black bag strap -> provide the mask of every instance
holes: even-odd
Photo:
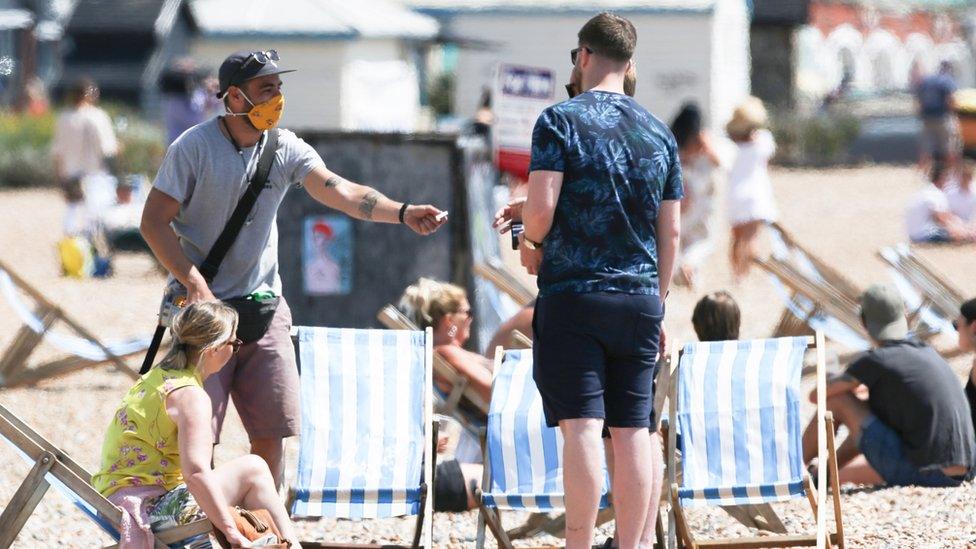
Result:
[[[266,183],[273,163],[278,144],[278,129],[274,128],[269,131],[254,174],[247,189],[241,198],[227,223],[215,242],[199,269],[204,278],[208,283],[212,283],[217,274],[220,265],[226,254],[235,241]]]

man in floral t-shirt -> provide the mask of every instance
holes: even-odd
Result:
[[[653,385],[666,297],[675,260],[680,220],[679,203],[683,193],[677,147],[669,128],[624,93],[624,82],[636,44],[636,32],[629,20],[605,12],[589,20],[579,32],[579,46],[570,53],[584,93],[543,111],[533,133],[528,195],[521,212],[524,228],[520,245],[522,262],[530,274],[538,274],[539,294],[534,320],[534,373],[549,426],[559,426],[564,436],[564,477],[567,517],[567,547],[590,547],[601,490],[601,428],[609,427],[613,447],[614,495],[619,547],[634,547],[653,536],[653,522],[645,519],[655,510],[662,480],[660,436],[650,436]]]

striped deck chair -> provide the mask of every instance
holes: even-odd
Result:
[[[432,485],[437,426],[433,418],[431,387],[432,332],[343,329],[300,327],[295,330],[301,374],[301,401],[302,417],[297,476],[290,492],[290,513],[297,518],[320,517],[367,519],[417,515],[417,522],[412,547],[432,547]]]
[[[953,331],[952,322],[956,317],[964,298],[960,291],[947,282],[945,277],[939,273],[926,261],[913,252],[907,244],[896,245],[879,249],[878,256],[889,265],[889,273],[895,285],[905,302],[906,308],[910,311],[909,316],[922,330],[934,333],[944,333]]]
[[[756,258],[755,262],[768,273],[776,291],[784,302],[785,309],[773,337],[810,334],[814,331],[822,331],[832,340],[854,350],[867,350],[870,346],[869,338],[859,319],[859,301],[861,290],[821,259],[802,246],[779,224],[771,223],[767,226],[772,251],[768,258]]]
[[[480,438],[480,431],[485,427],[489,406],[480,395],[468,386],[467,379],[462,375],[449,363],[435,352],[433,358],[433,367],[435,379],[442,380],[450,386],[451,390],[446,392],[435,389],[435,402],[438,413],[455,418],[476,437]],[[416,325],[393,305],[387,305],[381,309],[377,315],[378,320],[387,328],[393,330],[419,330]]]
[[[562,474],[562,452],[563,440],[558,428],[547,428],[543,415],[542,401],[532,376],[532,350],[510,350],[496,354],[491,406],[488,418],[483,487],[476,495],[480,506],[479,527],[477,546],[483,548],[485,540],[484,528],[486,524],[501,547],[511,548],[512,544],[501,523],[498,511],[511,510],[534,512],[546,512],[564,509],[564,494]],[[609,478],[605,471],[604,487],[600,508],[609,507]]]
[[[151,337],[136,338],[115,342],[103,342],[6,265],[0,262],[0,294],[21,320],[22,324],[11,343],[0,357],[0,387],[15,387],[35,384],[45,379],[66,374],[90,367],[108,364],[133,379],[139,378],[138,372],[125,363],[124,358],[145,352],[149,345]],[[28,365],[28,358],[43,341],[63,352],[68,356],[32,366]],[[58,332],[53,329],[56,324],[62,324],[73,333]],[[33,302],[33,306],[23,299],[24,294]]]
[[[4,407],[0,405],[0,435],[32,468],[0,515],[0,548],[6,549],[13,543],[49,487],[53,486],[94,522],[111,538],[118,542],[122,511],[93,488],[90,482],[91,475],[70,457]],[[213,529],[211,523],[205,519],[190,524],[155,533],[155,548],[165,549],[168,543],[174,543],[208,533]]]
[[[825,503],[825,492],[819,500],[802,462],[800,411],[800,376],[804,353],[811,341],[808,337],[698,343],[685,346],[679,357],[673,355],[672,363],[678,365],[672,379],[669,416],[675,418],[681,435],[679,449],[674,431],[669,429],[667,455],[671,502],[669,545],[673,547],[679,536],[686,547],[727,547],[813,546],[837,542],[843,548],[843,531],[833,434],[833,419],[824,410],[824,367],[823,336],[817,333],[818,424],[821,429],[819,463],[827,465],[821,468],[820,486],[826,486],[828,472],[831,484],[837,533],[826,536],[824,515],[817,512]],[[696,539],[685,518],[686,509],[698,506],[747,505],[782,501],[803,496],[808,498],[818,525],[817,534],[766,536],[714,540]],[[681,455],[681,482],[677,483],[677,448]]]

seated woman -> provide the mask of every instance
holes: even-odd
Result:
[[[469,340],[472,321],[470,306],[464,290],[458,286],[422,277],[418,282],[406,288],[398,304],[398,309],[421,329],[432,328],[434,336],[434,350],[460,373],[486,402],[490,400],[492,377],[492,361],[479,354],[467,350],[462,347]],[[457,429],[460,433],[455,452],[455,459],[445,460],[438,464],[435,479],[435,511],[459,512],[478,507],[474,494],[480,484],[483,468],[480,462],[481,450],[478,440],[464,429]],[[449,392],[451,388],[444,381],[434,378],[442,391]],[[439,449],[448,446],[447,441],[442,439]]]
[[[418,282],[406,288],[398,303],[398,309],[421,329],[432,328],[434,337],[434,350],[467,379],[470,386],[487,402],[491,396],[492,370],[492,361],[484,356],[467,350],[463,347],[470,337],[472,321],[471,309],[464,289],[456,285],[422,277]],[[436,380],[443,391],[449,392],[451,387],[444,385],[443,380]]]
[[[258,455],[243,456],[215,468],[211,467],[213,441],[210,399],[202,387],[203,380],[220,370],[241,345],[235,336],[237,315],[233,309],[219,302],[202,302],[185,307],[173,320],[174,346],[162,361],[140,378],[123,399],[109,426],[102,449],[101,470],[91,478],[95,488],[124,511],[120,548],[152,547],[152,531],[189,523],[207,517],[234,547],[251,545],[237,529],[228,509],[233,506],[268,510],[284,538],[297,548],[295,531],[276,489],[267,464]]]

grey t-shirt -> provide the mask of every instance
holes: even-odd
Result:
[[[169,148],[153,184],[155,188],[181,203],[180,211],[172,223],[186,257],[197,266],[201,264],[229,219],[256,168],[266,134],[257,145],[238,151],[230,140],[220,131],[218,117],[188,129]],[[216,297],[224,299],[270,289],[281,296],[281,283],[277,268],[278,260],[276,214],[287,190],[294,186],[300,186],[309,172],[325,163],[315,150],[292,132],[282,129],[279,133],[279,145],[268,181],[235,241],[224,258],[211,288]]]

